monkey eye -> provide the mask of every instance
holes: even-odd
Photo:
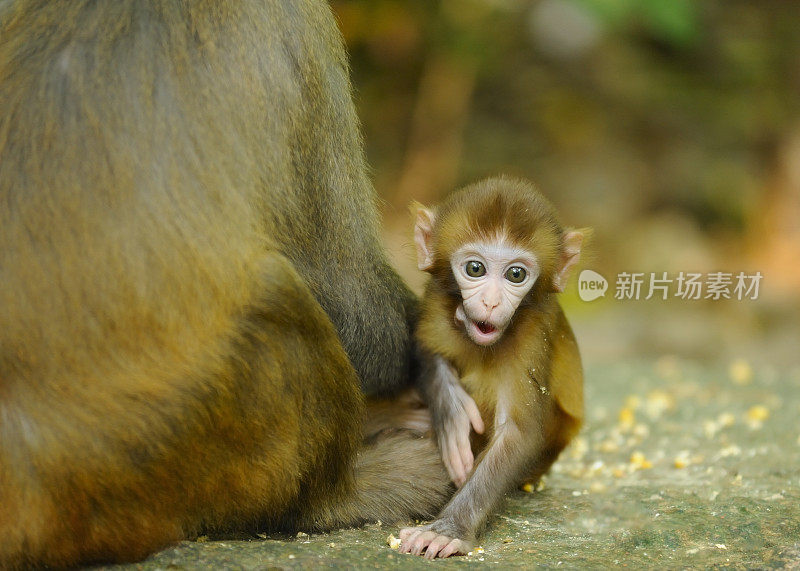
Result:
[[[521,283],[525,280],[527,273],[525,269],[520,267],[515,266],[508,269],[505,274],[505,278],[509,281],[516,284]]]
[[[465,266],[465,271],[468,276],[476,278],[485,275],[486,271],[485,266],[481,262],[477,261],[468,261]]]

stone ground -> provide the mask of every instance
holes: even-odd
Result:
[[[106,569],[247,569],[329,567],[367,568],[481,567],[490,563],[505,567],[580,568],[632,567],[750,569],[800,567],[800,367],[780,370],[754,367],[742,359],[717,367],[704,367],[669,356],[647,363],[595,366],[586,372],[587,421],[581,436],[567,449],[537,492],[513,492],[502,511],[493,518],[473,555],[432,562],[393,551],[386,543],[387,536],[397,534],[398,526],[383,524],[300,537],[257,537],[232,540],[184,542],[137,564]]]

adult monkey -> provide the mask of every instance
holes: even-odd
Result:
[[[388,395],[408,382],[411,350],[408,331],[415,303],[382,255],[341,41],[328,6],[316,1],[120,0],[116,2],[21,0],[0,3],[0,566],[65,565],[105,560],[133,560],[198,531],[252,525],[319,528],[436,513],[449,489],[446,476],[430,441],[395,435],[359,452],[364,395]]]

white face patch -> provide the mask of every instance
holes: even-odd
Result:
[[[476,344],[490,346],[500,338],[520,303],[530,290],[540,274],[540,268],[537,258],[532,252],[515,245],[502,235],[492,240],[465,244],[451,256],[451,267],[461,292],[462,302],[456,310],[455,319],[464,326],[467,334]]]

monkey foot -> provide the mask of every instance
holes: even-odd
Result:
[[[431,529],[432,525],[400,529],[399,535],[402,542],[398,552],[416,555],[422,555],[429,560],[437,557],[444,558],[458,554],[466,555],[472,548],[471,542],[441,534]]]

